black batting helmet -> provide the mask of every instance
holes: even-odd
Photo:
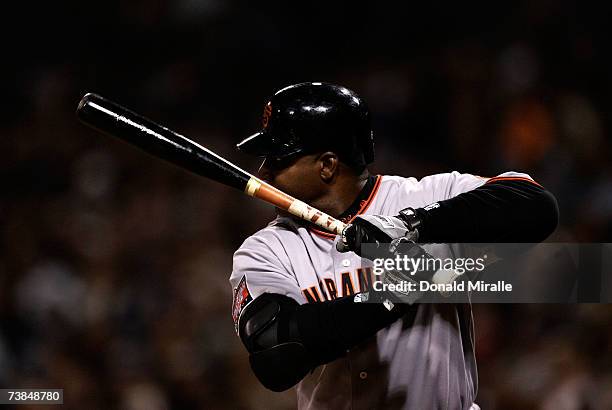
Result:
[[[374,160],[374,146],[368,107],[364,101],[354,92],[344,87],[332,84],[317,82],[308,82],[289,86],[276,92],[265,106],[262,121],[262,130],[245,139],[236,146],[239,150],[258,156],[282,159],[295,154],[314,152],[318,150],[329,150],[337,153],[342,161],[360,169]]]

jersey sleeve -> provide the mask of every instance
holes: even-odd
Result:
[[[500,174],[494,177],[484,177],[466,173],[461,173],[454,171],[449,173],[445,173],[428,176],[421,179],[421,183],[426,191],[432,192],[431,203],[452,198],[462,193],[470,191],[490,182],[502,180],[525,180],[536,183],[528,174],[511,171]]]
[[[290,297],[300,303],[305,302],[295,277],[291,272],[290,264],[279,240],[272,235],[261,236],[255,235],[248,238],[235,253],[233,259],[233,269],[229,280],[233,290],[232,319],[237,330],[240,315],[246,306],[263,293],[275,293]]]

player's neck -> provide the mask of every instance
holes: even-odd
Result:
[[[336,182],[332,185],[327,193],[317,201],[318,203],[313,205],[324,212],[334,217],[338,217],[346,211],[354,202],[366,184],[370,175],[366,169],[359,176],[347,174],[339,176]]]

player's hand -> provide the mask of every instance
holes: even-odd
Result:
[[[372,215],[358,216],[343,232],[341,237],[336,246],[339,252],[353,251],[360,256],[371,260],[393,258],[397,254],[411,259],[426,258],[430,257],[421,246],[415,243],[418,231],[409,229],[400,217],[395,217]],[[416,285],[418,280],[422,279],[429,280],[434,272],[427,271],[415,272],[401,271],[393,269],[386,269],[378,278],[382,283],[393,286],[394,291],[385,291],[379,292],[371,290],[369,296],[374,301],[379,301],[390,306],[399,303],[413,304],[422,297],[422,292],[416,292],[402,287],[403,283],[412,283]]]
[[[398,255],[410,259],[420,259],[424,261],[433,258],[417,242],[419,232],[417,228],[422,227],[422,221],[411,208],[400,211],[400,215],[391,217],[387,216],[372,215],[358,216],[343,232],[340,239],[336,244],[337,250],[341,252],[353,251],[362,257],[373,260],[380,258],[393,258]],[[395,303],[414,303],[422,297],[423,292],[406,290],[399,285],[403,283],[417,283],[422,280],[437,283],[450,283],[459,275],[443,269],[437,271],[434,264],[424,263],[423,268],[412,272],[386,268],[379,279],[385,284],[394,285],[394,291],[378,292],[372,292],[375,299],[386,300]],[[440,275],[436,276],[439,271]]]
[[[409,229],[401,218],[397,216],[364,215],[358,217],[343,231],[339,241],[336,243],[336,247],[339,252],[345,252],[352,251],[361,256],[367,257],[370,255],[362,255],[362,245],[368,244],[369,251],[376,251],[389,252],[389,247],[392,241],[401,238],[406,238],[406,241],[415,242],[418,237],[418,231]]]

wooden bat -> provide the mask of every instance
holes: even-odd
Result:
[[[261,199],[300,218],[335,234],[340,234],[347,225],[340,221],[283,192],[243,170],[215,153],[183,136],[132,111],[96,94],[88,93],[81,100],[77,109],[77,115],[82,122],[109,135],[119,138],[151,154],[192,172],[245,192],[247,195]]]

